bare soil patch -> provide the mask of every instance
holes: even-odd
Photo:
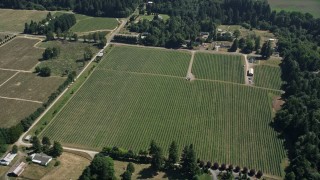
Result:
[[[22,38],[18,37],[7,43],[3,46],[0,47],[0,68],[12,69],[21,70],[26,70],[26,71],[30,70],[37,64],[39,60],[42,56],[43,50],[38,48],[33,47],[34,45],[35,44],[39,42],[39,40],[35,39]]]
[[[277,97],[274,97],[272,102],[272,106],[274,110],[275,111],[279,111],[280,110],[282,105],[285,103],[281,98],[280,96],[275,96]]]

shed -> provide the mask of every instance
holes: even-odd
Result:
[[[30,156],[32,161],[33,162],[41,165],[46,166],[49,164],[52,159],[52,157],[42,153],[40,154],[34,153],[36,154],[33,154]]]
[[[248,72],[249,77],[250,76],[253,76],[254,74],[254,72],[253,68],[250,68]]]
[[[22,162],[18,164],[19,165],[14,166],[8,171],[8,175],[10,176],[14,176],[17,177],[21,175],[27,165],[26,163]]]
[[[6,165],[6,166],[10,164],[12,160],[16,157],[17,154],[8,153],[4,158],[0,160],[0,164],[2,165]]]
[[[30,141],[32,136],[31,135],[27,135],[24,139],[26,141]]]

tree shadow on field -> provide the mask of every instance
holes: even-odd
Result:
[[[150,166],[151,167],[146,168],[142,170],[137,174],[139,174],[138,179],[148,179],[152,178],[157,175],[158,175],[158,172],[156,171]]]

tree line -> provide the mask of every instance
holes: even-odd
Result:
[[[135,9],[141,0],[93,0],[95,1],[89,0],[0,0],[0,8],[24,9],[48,10],[54,11],[59,10],[74,10],[75,12],[93,16],[119,17],[121,18],[129,16]]]
[[[241,177],[246,180],[249,176],[254,177],[261,178],[263,175],[262,171],[256,172],[255,168],[250,170],[246,167],[240,168],[240,166],[236,166],[223,164],[219,165],[216,161],[213,165],[210,161],[206,162],[202,161],[196,156],[196,152],[192,144],[185,146],[180,153],[177,143],[174,140],[170,145],[167,151],[168,156],[164,156],[164,151],[153,139],[149,145],[148,150],[140,150],[137,154],[131,150],[127,150],[116,147],[106,147],[95,157],[90,166],[85,169],[79,179],[82,180],[93,179],[96,177],[108,179],[114,179],[113,165],[112,160],[116,160],[129,162],[126,171],[121,175],[123,179],[131,179],[132,174],[134,171],[133,162],[140,164],[151,164],[150,169],[155,173],[159,171],[174,173],[177,179],[196,179],[204,173],[209,173],[209,169],[222,171],[222,179],[230,179],[234,178],[233,173],[237,173]],[[96,158],[98,158],[100,165],[104,164],[103,166],[108,169],[97,171],[95,170],[98,165]],[[110,168],[105,167],[108,160],[109,162]],[[103,164],[99,161],[105,161]],[[102,174],[108,172],[108,174]]]
[[[76,24],[76,19],[74,14],[63,14],[59,16],[52,16],[50,12],[49,11],[46,18],[39,22],[37,22],[31,21],[29,25],[29,23],[25,23],[25,27],[23,32],[26,34],[33,34],[42,35],[55,32],[53,33],[60,34],[66,32],[74,25]]]

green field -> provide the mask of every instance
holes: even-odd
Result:
[[[49,11],[24,10],[18,10],[4,9],[0,9],[0,20],[1,18],[0,25],[0,31],[5,31],[20,32],[18,33],[23,32],[24,28],[24,24],[27,22],[29,22],[32,20],[37,22],[40,21],[45,18]],[[51,13],[54,14],[54,12]]]
[[[320,1],[318,0],[303,0],[305,1],[297,0],[268,0],[268,1],[270,4],[272,9],[274,10],[281,11],[279,10],[294,11],[298,11],[300,12],[313,14],[314,16],[319,18],[320,16]]]
[[[76,17],[77,19],[77,23],[70,29],[74,32],[78,32],[79,33],[101,30],[113,30],[118,25],[118,21],[114,18],[95,17],[93,17],[82,15],[77,15]]]
[[[188,66],[191,58],[191,53],[161,50],[146,48],[147,49],[141,48],[123,46],[119,46],[112,49],[111,53],[108,56],[108,60],[101,62],[101,66],[99,68],[121,71],[125,71],[145,73],[159,74],[175,76],[185,77],[187,73]]]
[[[44,50],[37,48],[36,48],[32,46],[41,40],[34,39],[22,38],[19,37],[15,38],[11,41],[0,47],[0,68],[11,69],[26,70],[30,70],[37,64],[39,60],[42,56],[41,55]]]
[[[244,83],[244,61],[241,56],[229,55],[221,55],[205,53],[196,53],[192,69],[192,73],[194,74],[196,78],[201,79],[208,79],[215,80],[232,82],[237,83]]]
[[[83,62],[82,62],[84,51],[85,53],[85,48],[88,47],[92,50],[93,53],[97,53],[99,49],[90,44],[78,42],[58,41],[46,41],[48,42],[43,42],[38,46],[42,48],[53,47],[59,47],[60,49],[60,54],[57,58],[49,60],[43,61],[41,62],[40,67],[46,66],[50,67],[53,75],[61,76],[61,75],[65,73],[66,70],[70,72],[74,71],[79,72],[83,67]]]
[[[282,81],[281,80],[281,71],[280,67],[276,67],[264,65],[258,65],[260,66],[255,66],[254,70],[255,70],[254,80],[255,86],[265,87],[267,88],[276,89],[280,89]]]
[[[141,58],[146,51],[156,55],[160,50],[143,49],[133,48],[126,49],[133,52],[114,53],[119,49],[126,47],[116,47],[111,51],[79,90],[42,132],[39,136],[48,136],[52,139],[60,141],[65,145],[99,150],[105,146],[117,146],[135,150],[147,149],[151,139],[155,139],[165,150],[172,140],[177,140],[181,150],[184,145],[194,143],[198,155],[201,159],[210,161],[245,166],[252,168],[261,169],[266,173],[277,175],[281,174],[280,164],[285,156],[285,152],[277,135],[269,125],[272,118],[272,109],[271,104],[273,91],[268,91],[246,86],[221,82],[201,81],[185,81],[183,76],[187,70],[187,65],[180,66],[177,70],[176,76],[171,76],[173,72],[166,70],[172,67],[168,60],[156,56],[161,63],[153,62],[154,66],[139,66],[131,68],[127,65],[128,61],[123,59],[123,53],[128,55],[135,54],[143,54],[126,58],[131,60],[130,65],[140,64]],[[116,60],[118,54],[118,66],[111,66]],[[163,51],[162,55],[166,52],[170,53],[175,51]],[[186,54],[175,52],[181,56]],[[114,67],[111,71],[108,66]]]
[[[63,83],[65,79],[60,77],[46,77],[46,78],[35,75],[37,74],[29,73],[19,73],[14,77],[7,82],[2,86],[0,88],[0,96],[10,97],[15,98],[20,98],[30,100],[38,101],[42,101],[42,102],[46,101],[49,96]]]

